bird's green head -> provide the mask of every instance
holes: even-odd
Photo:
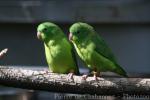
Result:
[[[39,24],[37,28],[37,35],[38,39],[42,40],[43,41],[48,41],[53,38],[57,36],[58,34],[62,33],[62,31],[56,24],[49,22],[45,22],[40,24]]]
[[[73,42],[81,41],[85,39],[90,35],[94,34],[94,30],[93,27],[86,23],[79,22],[74,24],[70,27],[69,33],[70,32],[69,36],[69,40]]]

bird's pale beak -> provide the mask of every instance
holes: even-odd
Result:
[[[69,40],[71,41],[73,36],[72,33],[69,33]]]
[[[41,33],[39,32],[37,32],[37,38],[41,40]]]

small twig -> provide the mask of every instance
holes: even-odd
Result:
[[[7,53],[8,49],[9,48],[6,48],[0,52],[0,59],[2,57]]]

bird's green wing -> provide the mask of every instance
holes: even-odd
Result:
[[[95,47],[95,51],[105,57],[111,61],[115,62],[116,64],[117,62],[117,61],[113,53],[112,52],[112,51],[108,46],[104,40],[99,36],[97,35],[99,34],[95,34],[92,38],[93,43],[94,41]]]
[[[96,34],[97,35],[92,38],[95,45],[95,47],[94,51],[98,54],[104,57],[109,60],[108,63],[109,63],[112,65],[114,66],[106,66],[111,68],[109,69],[113,70],[112,71],[124,76],[127,77],[127,75],[123,68],[119,65],[118,65],[115,57],[111,50],[102,38]],[[112,64],[111,63],[114,63],[114,65]],[[112,62],[109,62],[110,61]]]
[[[70,43],[72,48],[71,49],[72,56],[75,63],[75,65],[77,69],[77,70],[76,74],[79,75],[80,74],[79,71],[78,63],[77,62],[75,50],[72,43]]]
[[[102,55],[98,53],[95,51],[94,51],[93,55],[94,53],[93,62],[95,67],[96,67],[101,71],[109,71],[114,72],[125,77],[127,77],[127,73],[125,71],[121,66],[116,63],[113,62]]]

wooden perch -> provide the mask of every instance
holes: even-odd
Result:
[[[22,88],[26,89],[41,90],[52,92],[70,93],[79,94],[88,94],[107,95],[114,95],[133,94],[139,94],[150,95],[150,79],[146,78],[99,78],[99,80],[97,81],[93,81],[92,77],[88,77],[86,81],[82,80],[81,76],[74,76],[74,81],[70,80],[67,79],[67,75],[63,74],[60,74],[52,73],[42,70],[36,70],[26,69],[15,67],[17,68],[13,67],[0,66],[0,85],[2,85],[12,87]]]

